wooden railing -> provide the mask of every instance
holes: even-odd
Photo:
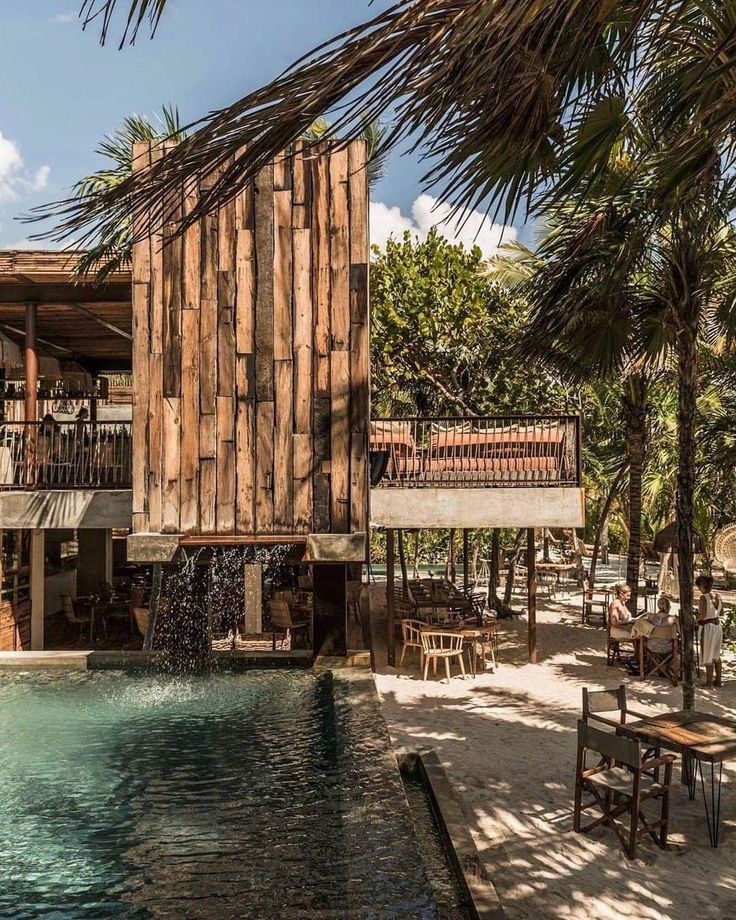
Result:
[[[582,479],[579,417],[573,415],[525,416],[450,417],[390,419],[373,419],[370,428],[371,478],[374,487],[579,486]]]
[[[0,489],[58,489],[131,488],[131,424],[127,422],[82,422],[62,423],[42,421],[33,423],[17,422],[0,423]]]

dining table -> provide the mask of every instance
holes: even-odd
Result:
[[[471,610],[472,604],[469,598],[456,586],[450,582],[442,579],[415,579],[408,582],[416,611],[427,610],[434,612],[439,610],[454,611],[461,615]]]
[[[709,713],[689,710],[678,710],[651,716],[617,726],[618,733],[653,746],[658,746],[681,754],[683,759],[683,771],[690,799],[695,799],[698,777],[702,790],[709,839],[712,847],[718,847],[720,827],[721,794],[724,762],[736,760],[736,720]]]

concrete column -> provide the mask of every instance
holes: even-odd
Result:
[[[40,651],[44,649],[45,603],[45,531],[41,529],[32,529],[31,533],[30,554],[30,589],[31,611],[31,651]]]
[[[345,656],[347,652],[346,564],[314,563],[313,568],[313,640],[314,656]]]
[[[244,564],[244,607],[245,611],[244,622],[244,629],[246,634],[260,634],[262,630],[262,583],[263,573],[261,564]]]
[[[113,548],[112,529],[107,529],[104,531],[105,537],[105,580],[107,584],[112,585],[113,573]]]

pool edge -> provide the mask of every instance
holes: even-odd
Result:
[[[469,903],[472,907],[478,920],[505,920],[506,915],[496,888],[471,835],[465,824],[459,801],[453,791],[446,773],[435,750],[427,748],[417,752],[398,748],[395,752],[400,770],[418,770],[424,780],[436,812],[451,860],[454,864],[459,879],[466,889]]]

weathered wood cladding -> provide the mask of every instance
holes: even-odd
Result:
[[[300,143],[262,170],[254,183],[232,201],[176,238],[168,225],[133,246],[133,334],[134,416],[133,531],[223,535],[347,533],[367,530],[369,377],[367,181],[363,140],[346,147],[303,152]],[[201,189],[192,183],[170,207],[174,215],[189,213]],[[160,149],[137,145],[134,162],[142,166],[161,155]]]

